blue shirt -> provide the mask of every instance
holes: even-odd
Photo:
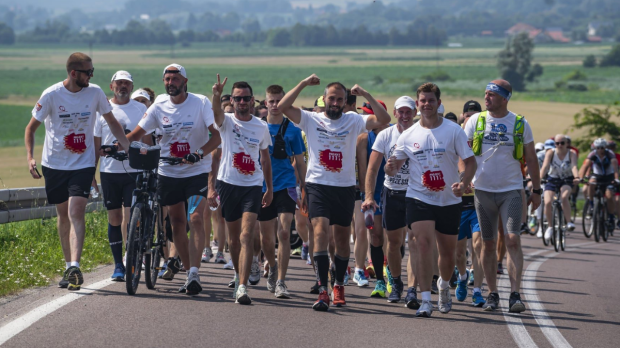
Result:
[[[289,188],[295,188],[297,183],[295,171],[289,158],[283,159],[277,159],[273,157],[273,145],[270,144],[269,149],[271,162],[273,182],[273,191],[275,192]],[[306,150],[300,129],[290,122],[284,135],[284,139],[286,146],[286,152],[289,157],[302,154],[307,151]],[[275,136],[278,132],[280,128],[280,124],[268,124],[269,132],[271,136],[272,144],[275,144]],[[263,192],[266,192],[266,186],[263,182]]]

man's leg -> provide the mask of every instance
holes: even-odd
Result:
[[[314,241],[314,260],[319,279],[320,291],[327,291],[328,276],[330,261],[328,253],[328,231],[331,230],[328,219],[324,217],[316,217],[311,220],[313,229]]]
[[[68,268],[71,261],[71,245],[70,240],[71,226],[71,222],[69,218],[69,202],[68,200],[64,202],[56,205],[57,215],[57,229],[62,249],[66,264],[66,268]]]
[[[467,270],[466,266],[467,262],[467,257],[466,255],[468,238],[464,238],[462,239],[457,241],[456,248],[456,256],[455,254],[456,262],[456,266],[460,275],[465,275]]]
[[[353,221],[354,225],[355,237],[354,253],[355,261],[355,271],[356,273],[359,269],[364,270],[366,257],[368,250],[368,241],[367,230],[364,222],[363,213],[361,210],[361,201],[355,201],[354,217]]]
[[[418,254],[416,239],[412,231],[407,228],[407,232],[409,235],[408,243],[409,251],[409,259],[407,265],[408,288],[414,288],[417,286],[418,282],[417,278],[418,270],[417,268],[418,266],[417,258]]]
[[[503,261],[506,254],[506,246],[504,238],[504,227],[500,215],[498,224],[498,228],[497,251],[497,263],[498,261],[497,270],[498,274],[503,274]]]
[[[293,217],[293,213],[280,213],[278,217],[278,239],[279,243],[278,254],[278,281],[284,281],[286,276],[287,271],[290,258],[290,230]]]
[[[435,227],[435,221],[419,221],[411,224],[411,229],[414,235],[414,240],[417,251],[417,278],[420,285],[420,290],[422,293],[422,300],[431,301],[431,284],[433,276],[434,252],[433,252],[435,241],[434,235]]]
[[[442,287],[441,282],[449,287],[449,281],[454,271],[454,266],[456,262],[455,257],[455,252],[457,241],[457,235],[449,235],[435,232],[437,247],[439,255],[439,261],[438,263],[440,275],[440,284],[438,284],[440,290],[446,287]]]
[[[240,239],[241,247],[239,255],[239,284],[247,285],[254,253],[254,239],[259,237],[254,233],[259,233],[255,228],[257,218],[257,214],[248,212],[244,212],[242,218]]]
[[[495,202],[493,193],[477,190],[475,193],[475,203],[478,219],[481,229],[481,235],[483,240],[481,254],[481,264],[486,278],[490,293],[497,293],[497,238],[499,210]]]
[[[335,250],[334,261],[336,268],[336,285],[344,285],[344,280],[345,274],[347,270],[350,257],[350,226],[333,225],[332,227],[335,244]]]
[[[122,248],[125,243],[123,237],[122,231],[124,216],[123,217],[124,212],[123,208],[108,210],[108,238],[115,264],[122,264],[123,260]],[[118,280],[122,280],[124,275],[115,271],[112,277]]]
[[[519,234],[512,233],[508,233],[506,236],[508,256],[507,258],[508,264],[508,272],[510,280],[511,286],[511,292],[520,292],[520,286],[522,277],[523,263],[523,254],[521,246],[521,242]]]
[[[569,185],[565,185],[561,187],[561,201],[563,213],[567,223],[571,223],[571,213],[572,213],[570,205],[570,196],[572,193],[572,189]]]
[[[68,213],[71,227],[70,234],[71,262],[80,262],[83,248],[85,233],[85,210],[88,199],[83,197],[73,196],[68,199]]]
[[[387,231],[387,259],[391,274],[393,278],[400,278],[402,271],[402,262],[401,247],[403,244],[403,229],[399,229],[392,231]]]
[[[509,300],[509,312],[524,312],[525,306],[522,302],[519,294],[523,268],[523,255],[521,247],[520,234],[519,230],[521,215],[521,205],[516,203],[521,201],[522,191],[520,190],[515,191],[507,192],[502,194],[502,199],[499,206],[500,215],[504,224],[505,237],[508,253],[508,259],[507,261],[509,277],[511,285],[511,292]]]
[[[122,213],[121,230],[123,242],[123,245],[126,245],[127,237],[127,231],[130,220],[131,211],[131,207],[127,206],[122,208]],[[128,205],[131,204],[129,201]]]
[[[277,229],[277,218],[266,221],[259,221],[260,229],[260,244],[262,248],[265,258],[270,266],[274,266],[276,263],[275,238],[276,237],[273,231]],[[253,255],[255,252],[254,248]],[[289,248],[290,250],[290,243]]]

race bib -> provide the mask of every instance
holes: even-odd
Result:
[[[85,138],[85,134],[78,134],[72,133],[64,137],[65,148],[72,152],[72,153],[81,154],[85,152],[86,148]]]
[[[333,152],[328,149],[326,150],[320,151],[319,156],[320,163],[327,171],[334,172],[340,172],[342,169],[342,152]]]
[[[443,177],[443,173],[440,171],[429,171],[424,172],[422,178],[422,182],[425,187],[430,191],[435,192],[439,192],[444,190],[445,186],[445,182]]]
[[[175,142],[170,145],[170,150],[171,156],[176,157],[181,157],[181,158],[190,153],[190,147],[188,143],[176,142]]]
[[[253,175],[256,169],[254,160],[248,155],[243,152],[234,153],[233,158],[233,167],[237,169],[241,174],[246,175]]]

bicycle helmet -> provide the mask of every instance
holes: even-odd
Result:
[[[539,142],[535,144],[535,151],[538,152],[544,150],[544,144],[540,142]]]
[[[607,143],[607,148],[611,149],[615,149],[616,147],[616,143],[612,140]]]
[[[595,149],[601,147],[606,148],[608,143],[607,142],[604,138],[599,138],[594,141],[593,145]]]

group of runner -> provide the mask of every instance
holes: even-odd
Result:
[[[219,243],[215,262],[227,264],[223,251],[227,243],[234,275],[229,285],[238,304],[251,304],[247,285],[259,283],[261,252],[264,256],[267,289],[278,298],[291,298],[285,281],[290,257],[290,230],[293,219],[303,242],[302,257],[312,264],[317,279],[309,291],[319,295],[312,308],[319,311],[346,304],[344,286],[349,279],[350,241],[353,225],[355,265],[353,281],[363,288],[372,274],[377,279],[371,297],[387,297],[388,302],[400,303],[404,289],[401,266],[407,243],[410,250],[405,305],[426,318],[432,315],[431,291],[439,293],[438,308],[444,314],[452,309],[451,278],[456,285],[456,299],[463,302],[468,296],[468,284],[473,277],[472,304],[491,311],[499,308],[498,279],[498,230],[507,252],[507,268],[511,285],[509,311],[519,313],[526,309],[519,295],[523,264],[520,235],[528,204],[538,209],[542,195],[540,172],[563,179],[570,174],[578,181],[590,169],[598,180],[618,180],[617,159],[609,157],[600,139],[578,174],[575,155],[568,148],[563,135],[555,136],[553,153],[547,152],[541,164],[527,119],[507,109],[513,91],[508,80],[493,80],[485,87],[485,111],[477,101],[467,102],[459,119],[443,118],[440,87],[429,82],[418,87],[415,97],[400,96],[393,106],[394,126],[386,105],[357,84],[349,89],[339,82],[329,83],[311,111],[293,106],[303,89],[322,83],[316,74],[305,79],[287,93],[282,86],[270,85],[264,92],[264,107],[257,108],[253,88],[245,81],[234,82],[226,95],[227,79],[216,78],[211,97],[187,92],[188,75],[184,67],[174,63],[165,67],[162,74],[166,94],[156,96],[148,87],[134,91],[132,74],[121,70],[112,76],[110,86],[113,97],[108,101],[101,88],[88,82],[95,72],[91,58],[82,53],[73,53],[67,61],[67,78],[45,90],[34,108],[25,135],[29,169],[34,179],[44,177],[48,201],[57,206],[59,235],[67,267],[59,286],[78,291],[84,280],[79,265],[84,237],[84,213],[91,187],[98,187],[94,177],[99,158],[104,203],[108,211],[108,236],[115,264],[113,279],[124,280],[123,247],[137,170],[106,156],[100,145],[117,144],[119,150],[128,149],[132,140],[161,146],[161,156],[183,157],[184,165],[159,164],[156,194],[171,228],[168,258],[160,275],[168,281],[183,269],[188,275],[180,291],[193,296],[203,291],[198,269],[213,257],[209,238],[212,227]],[[35,130],[45,121],[46,134],[40,175],[33,155]],[[471,255],[473,274],[467,269],[468,238],[472,240]],[[531,195],[525,198],[524,175],[530,179]],[[485,301],[482,294],[483,277],[490,291]],[[358,113],[357,96],[366,100]],[[561,187],[562,197],[571,193],[569,188]],[[554,190],[549,179],[545,190]]]

